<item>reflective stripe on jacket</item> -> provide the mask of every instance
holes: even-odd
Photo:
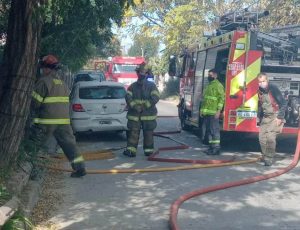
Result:
[[[35,114],[34,123],[39,124],[50,125],[59,124],[63,125],[66,124],[70,124],[69,109],[69,90],[62,80],[60,80],[56,73],[52,71],[48,76],[44,76],[40,78],[37,82],[33,92],[32,93],[33,100],[32,101],[32,108]]]
[[[140,120],[145,121],[155,120],[157,117],[157,111],[156,104],[159,100],[159,92],[155,84],[144,79],[145,80],[139,80],[135,82],[128,87],[126,97],[125,97],[128,107],[127,120],[138,121]],[[137,108],[141,108],[142,111],[138,111]]]
[[[225,94],[223,85],[216,79],[215,79],[207,85],[208,86],[204,89],[202,105],[201,106],[200,113],[204,115],[215,115],[217,111],[220,111],[223,107],[224,106]]]

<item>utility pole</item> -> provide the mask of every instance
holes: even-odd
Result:
[[[143,58],[144,56],[144,50],[141,46],[142,56]]]

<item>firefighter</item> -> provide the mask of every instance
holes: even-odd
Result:
[[[208,71],[208,79],[209,83],[204,90],[203,99],[200,110],[200,116],[202,117],[203,125],[203,138],[207,135],[208,139],[209,149],[205,152],[209,155],[220,155],[220,127],[219,120],[222,110],[224,103],[224,98],[225,94],[223,85],[217,79],[218,75],[216,69],[212,69]]]
[[[277,135],[282,131],[283,126],[285,122],[285,111],[287,107],[287,103],[280,91],[275,85],[269,84],[268,76],[264,73],[260,73],[258,76],[258,81],[259,87],[258,91],[259,103],[259,119],[260,123],[259,140],[261,148],[262,156],[262,160],[265,166],[271,166],[273,162],[273,158],[275,154],[276,144],[276,139]]]
[[[42,132],[41,137],[37,139],[41,142],[36,144],[45,145],[47,140],[52,136],[54,136],[58,144],[62,149],[70,163],[74,171],[71,173],[71,177],[81,177],[86,174],[83,157],[80,154],[76,145],[76,141],[70,124],[69,109],[69,90],[63,81],[59,77],[57,71],[59,67],[59,61],[54,55],[48,55],[43,57],[40,63],[40,72],[41,76],[38,80],[33,91],[32,109],[35,115],[34,123]]]
[[[128,121],[127,125],[128,129],[127,136],[127,147],[123,154],[129,157],[135,157],[136,155],[139,138],[140,130],[142,127],[143,131],[144,140],[143,147],[145,156],[150,156],[154,151],[153,132],[157,125],[156,121],[157,115],[157,111],[156,104],[159,100],[159,92],[155,84],[147,80],[147,75],[149,71],[144,64],[135,69],[138,76],[138,80],[129,86],[127,90],[126,99],[128,110],[127,117]]]

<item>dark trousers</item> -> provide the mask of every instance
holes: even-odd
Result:
[[[155,120],[151,121],[133,121],[129,120],[127,124],[128,129],[127,134],[127,150],[132,151],[130,152],[136,153],[139,140],[140,130],[143,129],[143,136],[144,138],[143,143],[143,147],[145,154],[148,153],[148,154],[153,152],[154,150],[153,132],[156,127],[156,122]]]
[[[220,129],[219,118],[215,119],[214,115],[205,115],[203,118],[202,130],[203,138],[207,135],[210,149],[220,149]]]
[[[39,137],[34,139],[37,139],[39,143],[38,144],[42,149],[46,149],[48,148],[47,144],[47,140],[52,137],[53,135],[56,140],[58,144],[62,149],[65,155],[71,164],[72,167],[74,171],[84,168],[84,160],[79,151],[76,145],[76,140],[72,129],[70,125],[39,125],[34,129],[38,129],[40,130],[39,135],[42,135]]]

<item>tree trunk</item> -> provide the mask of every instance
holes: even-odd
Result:
[[[37,0],[12,0],[9,18],[7,36],[7,41],[3,57],[3,63],[1,67],[0,86],[0,169],[9,167],[10,163],[14,162],[18,155],[18,149],[24,133],[24,129],[30,108],[31,95],[35,80],[36,72],[38,47],[42,22],[40,15],[39,5]]]

